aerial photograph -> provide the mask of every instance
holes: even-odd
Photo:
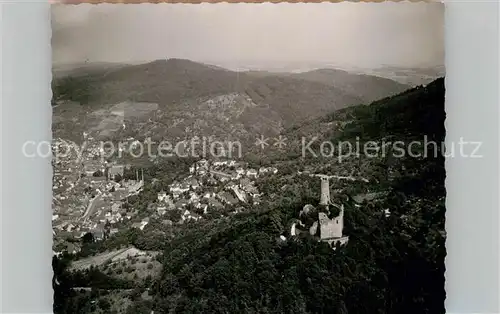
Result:
[[[52,208],[54,313],[116,314],[205,313],[376,314],[445,313],[445,146],[444,4],[414,2],[344,3],[259,4],[52,4],[52,129],[53,203]]]

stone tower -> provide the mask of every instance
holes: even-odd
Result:
[[[334,219],[329,219],[325,213],[320,212],[318,216],[319,231],[320,239],[322,240],[331,239],[335,239],[344,238],[342,233],[344,224],[344,208],[342,204],[340,207],[340,212],[339,216],[332,218]]]
[[[344,219],[344,204],[336,205],[331,203],[330,195],[329,176],[325,175],[317,175],[321,180],[321,191],[320,206],[324,206],[328,209],[327,213],[319,211],[317,224],[313,231],[317,232],[320,241],[326,242],[333,246],[334,246],[339,242],[342,246],[348,242],[348,237],[343,235]],[[339,215],[330,219],[328,216],[330,204],[336,207],[340,210]]]
[[[330,194],[329,177],[327,176],[319,176],[321,180],[321,192],[320,205],[328,207],[328,206],[330,203]]]

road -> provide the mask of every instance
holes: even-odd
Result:
[[[232,179],[232,176],[223,172],[213,170],[209,170],[210,173],[216,175],[222,176],[230,179],[231,177]]]
[[[87,208],[87,209],[82,217],[82,218],[84,221],[95,211],[95,207],[96,201],[102,198],[102,193],[100,193],[100,194],[93,198],[90,202]]]

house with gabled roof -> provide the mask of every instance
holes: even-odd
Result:
[[[166,200],[168,195],[167,194],[163,189],[158,193],[157,198],[157,200],[160,202],[162,202]]]
[[[210,207],[219,208],[219,209],[224,207],[223,204],[218,201],[215,197],[212,197],[208,199],[208,204]]]
[[[219,199],[225,203],[232,205],[238,203],[238,200],[232,195],[229,192],[225,191],[218,194]]]
[[[247,178],[248,177],[252,177],[255,178],[259,175],[258,174],[257,170],[253,169],[248,169],[246,173]]]

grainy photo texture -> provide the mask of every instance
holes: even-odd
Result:
[[[302,4],[232,4],[52,5],[53,95],[53,143],[25,143],[25,154],[53,154],[53,263],[54,313],[355,313],[445,313],[445,158],[458,154],[475,154],[478,143],[462,141],[445,148],[443,4],[437,3],[306,3]]]

